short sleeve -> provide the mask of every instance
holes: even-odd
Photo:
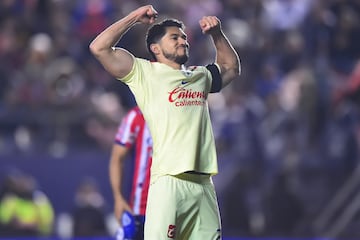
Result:
[[[215,93],[220,91],[222,87],[222,79],[218,66],[215,64],[210,64],[205,67],[210,71],[212,77],[212,81],[210,93]]]

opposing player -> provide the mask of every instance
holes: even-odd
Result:
[[[220,20],[214,16],[206,16],[199,20],[200,28],[204,34],[208,34],[212,39],[216,53],[215,62],[205,66],[185,67],[188,57],[189,45],[183,24],[179,21],[174,19],[168,19],[153,25],[149,28],[146,38],[147,47],[155,62],[136,57],[123,48],[114,47],[125,33],[138,23],[149,24],[154,24],[159,13],[150,5],[146,5],[133,11],[107,28],[94,39],[90,45],[90,50],[109,73],[129,86],[144,117],[149,127],[153,141],[153,155],[151,171],[151,180],[148,196],[145,225],[145,240],[182,239],[190,240],[209,239],[221,239],[221,227],[219,210],[215,191],[211,176],[218,172],[215,142],[211,125],[207,99],[209,93],[219,91],[233,80],[239,77],[240,71],[240,62],[236,52],[222,30]]]
[[[138,107],[133,107],[123,119],[118,129],[112,149],[109,168],[110,181],[113,193],[114,201],[114,213],[120,224],[122,224],[121,220],[125,211],[127,211],[133,215],[135,223],[135,233],[128,233],[126,230],[124,234],[128,240],[129,235],[133,235],[131,239],[138,240],[144,239],[143,229],[144,227],[146,203],[148,192],[152,151],[152,140],[147,126],[144,119],[143,115]],[[131,151],[134,162],[134,169],[132,187],[129,203],[122,194],[123,170],[124,161],[130,154]]]

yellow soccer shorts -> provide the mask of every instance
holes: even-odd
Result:
[[[166,175],[158,178],[150,186],[148,196],[145,225],[145,240],[170,240],[174,239],[179,240],[217,240],[221,239],[221,226],[219,210],[217,199],[213,183],[209,175],[202,175],[196,174],[185,173],[175,176]]]

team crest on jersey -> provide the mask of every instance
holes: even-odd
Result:
[[[198,67],[196,66],[191,66],[187,68],[186,69],[183,65],[181,71],[186,77],[191,77],[193,75],[193,71]]]
[[[176,226],[174,225],[169,225],[167,232],[167,237],[171,239],[175,239],[176,233]]]
[[[187,77],[191,77],[193,73],[192,71],[186,70],[182,70],[183,75]]]

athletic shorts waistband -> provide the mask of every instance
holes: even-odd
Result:
[[[184,173],[190,174],[203,175],[211,176],[210,175],[212,174],[200,172],[194,171],[188,171]]]
[[[210,184],[212,183],[211,176],[210,174],[202,174],[191,172],[186,172],[173,176],[180,179],[197,183],[204,184]]]

